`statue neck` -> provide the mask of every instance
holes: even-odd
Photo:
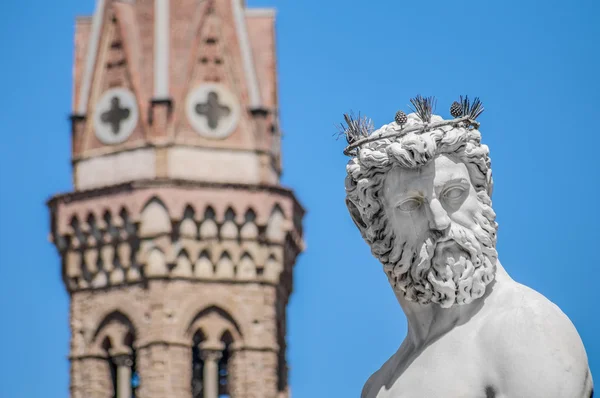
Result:
[[[422,347],[427,345],[451,330],[455,327],[459,326],[470,320],[484,305],[494,293],[511,279],[498,260],[494,280],[486,288],[486,293],[480,298],[468,304],[458,305],[454,305],[449,308],[443,308],[436,303],[424,304],[409,301],[401,294],[396,293],[397,298],[407,318],[408,329],[407,340],[415,347]]]

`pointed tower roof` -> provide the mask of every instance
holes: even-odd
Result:
[[[274,30],[274,11],[266,9],[247,10],[241,0],[98,0],[92,19],[78,19],[76,29],[72,130],[73,144],[74,184],[79,189],[87,189],[131,181],[162,178],[198,181],[227,181],[233,183],[277,184],[281,173]]]

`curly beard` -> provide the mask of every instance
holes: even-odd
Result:
[[[480,197],[483,212],[475,218],[476,226],[473,230],[453,223],[444,234],[432,230],[423,241],[416,245],[411,245],[407,242],[391,254],[389,261],[384,267],[390,283],[396,292],[403,294],[407,300],[425,304],[435,302],[445,309],[455,304],[467,304],[484,295],[487,286],[494,278],[496,268],[497,254],[495,249],[496,231],[495,214],[489,205]]]

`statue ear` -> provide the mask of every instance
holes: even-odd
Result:
[[[362,217],[358,209],[354,203],[348,199],[346,199],[346,204],[349,211],[352,219],[355,224],[359,229],[361,231],[362,231],[367,228],[367,226],[362,219]]]

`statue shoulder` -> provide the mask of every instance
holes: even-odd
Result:
[[[405,344],[404,341],[399,350],[394,354],[374,373],[370,376],[364,385],[361,394],[361,398],[376,398],[381,388],[392,376],[392,374],[396,368],[397,363],[399,359],[400,353]]]
[[[361,394],[361,398],[374,398],[373,386],[374,386],[377,375],[378,372],[374,372],[368,379],[364,385]]]
[[[496,311],[492,309],[481,331],[481,336],[496,366],[498,374],[505,375],[504,382],[509,396],[554,397],[583,397],[586,383],[591,383],[587,357],[582,341],[573,324],[560,308],[538,292],[523,285],[515,283],[511,290],[508,297]]]

